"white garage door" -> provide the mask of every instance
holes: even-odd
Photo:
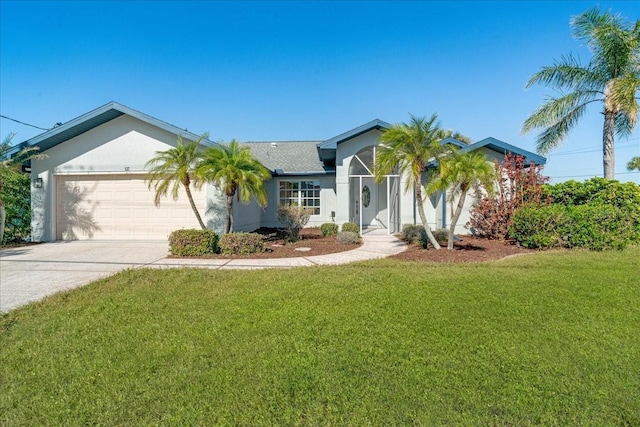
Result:
[[[171,197],[163,198],[159,207],[154,206],[154,191],[148,189],[143,176],[129,175],[92,175],[88,176],[58,176],[57,207],[57,238],[64,240],[104,239],[109,240],[140,239],[166,239],[171,231],[182,228],[200,228],[183,189],[178,200],[174,202]],[[204,213],[205,198],[203,191],[197,191],[192,189],[195,202],[202,216]]]

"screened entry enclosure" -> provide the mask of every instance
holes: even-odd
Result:
[[[400,178],[395,169],[391,175],[385,175],[380,182],[376,183],[374,177],[376,153],[376,146],[369,146],[359,151],[351,160],[349,168],[350,220],[360,226],[361,233],[377,229],[383,229],[390,233],[396,233],[401,231],[400,216]]]

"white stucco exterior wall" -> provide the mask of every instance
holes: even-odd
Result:
[[[178,137],[174,134],[127,115],[123,115],[43,152],[47,158],[32,161],[31,181],[41,177],[43,184],[43,189],[32,188],[32,241],[52,241],[56,239],[56,195],[57,177],[62,175],[113,174],[131,173],[141,176],[145,173],[145,163],[155,155],[157,151],[163,151],[176,146]],[[215,192],[207,191],[202,193],[212,197]],[[215,218],[204,220],[211,223]]]
[[[332,212],[335,212],[337,203],[334,177],[329,175],[293,175],[291,176],[276,176],[265,183],[268,196],[268,204],[263,210],[261,207],[261,214],[260,218],[261,226],[270,227],[280,227],[283,225],[278,221],[277,210],[279,202],[279,181],[318,181],[320,185],[320,215],[312,215],[306,227],[317,227],[324,223],[332,222],[333,220],[331,216]]]

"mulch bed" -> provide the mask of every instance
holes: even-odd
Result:
[[[410,245],[406,251],[390,257],[396,259],[411,261],[435,263],[460,263],[479,262],[500,259],[515,255],[534,253],[537,251],[517,246],[511,242],[500,240],[492,240],[471,236],[462,236],[462,241],[454,243],[454,250],[450,251],[446,249],[446,242],[441,250],[437,251],[432,248],[424,249],[418,245]],[[249,255],[212,255],[207,258],[252,258],[257,259],[302,257],[342,252],[357,248],[359,244],[338,244],[335,237],[323,237],[318,228],[306,228],[301,231],[302,240],[294,243],[287,242],[282,231],[274,228],[261,228],[255,231],[265,236],[265,246],[268,250],[262,253]],[[0,249],[11,249],[28,245],[34,245],[40,243],[23,243],[21,244],[0,246]],[[297,251],[296,248],[311,248],[307,251]]]
[[[335,236],[323,237],[319,228],[306,228],[302,230],[300,234],[302,239],[294,243],[286,242],[284,231],[274,228],[261,228],[253,232],[261,234],[266,238],[264,239],[266,252],[247,255],[229,255],[217,254],[198,258],[243,259],[249,258],[256,259],[304,257],[342,252],[351,250],[360,246],[360,244],[338,244]],[[303,251],[295,250],[301,248],[309,248],[309,250]]]
[[[431,247],[424,249],[418,245],[410,245],[407,250],[399,254],[392,256],[392,258],[410,261],[414,261],[436,263],[460,263],[479,262],[500,259],[511,256],[524,254],[535,253],[535,250],[527,249],[517,246],[511,242],[500,240],[491,240],[484,238],[476,237],[470,236],[461,236],[462,241],[458,242],[454,242],[454,250],[448,251],[445,242],[441,250],[436,250]]]

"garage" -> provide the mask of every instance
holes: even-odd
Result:
[[[183,228],[200,228],[184,191],[180,193],[180,197],[176,202],[170,197],[162,199],[160,206],[155,207],[153,190],[149,190],[143,174],[108,174],[104,175],[57,175],[57,240],[85,240],[89,239],[114,240],[151,240],[166,239],[171,231]],[[205,202],[204,192],[192,189],[195,203],[202,215]]]

